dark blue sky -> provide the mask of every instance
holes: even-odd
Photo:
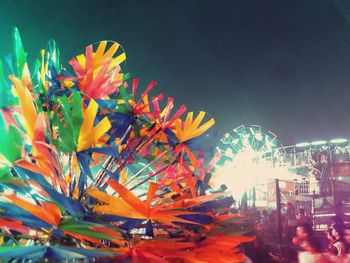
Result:
[[[241,124],[257,124],[276,134],[284,145],[294,144],[304,140],[329,139],[339,136],[345,136],[350,139],[350,26],[350,0],[251,0],[209,1],[205,0],[147,1],[83,1],[1,0],[0,5],[0,52],[3,56],[11,47],[11,26],[19,26],[25,47],[33,59],[50,38],[55,39],[60,47],[63,59],[67,61],[72,56],[80,52],[86,45],[103,39],[114,40],[122,44],[127,52],[127,69],[145,85],[155,79],[160,87],[156,90],[174,98],[176,105],[186,104],[189,110],[203,110],[214,116],[217,122],[215,128],[221,135]]]

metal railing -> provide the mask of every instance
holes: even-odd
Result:
[[[277,149],[273,155],[272,162],[273,166],[313,166],[318,163],[322,163],[323,164],[331,161],[333,163],[350,163],[350,145],[339,146],[329,145],[324,146],[316,147],[315,146],[304,149],[300,149],[295,146],[289,146],[283,147],[283,150]]]
[[[320,192],[320,183],[318,182],[312,182],[305,180],[306,181],[298,182],[295,184],[296,190],[296,194],[303,195],[308,195],[319,194]]]

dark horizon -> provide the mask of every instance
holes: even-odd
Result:
[[[350,116],[349,111],[350,89],[350,3],[344,0],[278,1],[246,0],[228,1],[91,1],[1,1],[0,6],[0,20],[1,36],[0,53],[2,57],[11,50],[11,29],[14,25],[19,28],[25,48],[28,52],[30,60],[34,59],[50,38],[56,40],[61,51],[62,62],[67,64],[69,58],[81,52],[88,44],[107,39],[119,42],[126,49],[128,70],[135,77],[139,77],[143,88],[153,79],[159,83],[155,93],[164,92],[166,96],[175,98],[175,106],[185,104],[189,111],[205,111],[216,119],[215,131],[223,134],[242,124],[257,124],[277,135],[282,145],[291,145],[302,141],[329,140],[338,137],[350,138]]]

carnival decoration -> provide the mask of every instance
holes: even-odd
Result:
[[[244,256],[236,246],[253,238],[244,235],[240,225],[243,218],[231,212],[232,197],[226,192],[209,193],[210,174],[212,166],[208,154],[204,154],[200,146],[205,139],[206,132],[215,122],[205,113],[186,112],[186,106],[176,107],[172,98],[165,99],[163,94],[151,95],[157,83],[151,82],[144,91],[139,92],[140,80],[131,77],[124,67],[126,56],[124,50],[117,42],[103,41],[87,47],[84,52],[69,60],[71,69],[63,67],[60,61],[60,52],[55,42],[51,40],[36,61],[34,71],[30,72],[25,52],[17,29],[14,29],[14,52],[0,63],[0,139],[0,215],[1,239],[0,256],[3,262],[78,260],[82,259],[106,262],[240,262]]]
[[[285,150],[278,140],[276,135],[269,131],[265,130],[259,125],[240,125],[224,135],[217,146],[217,152],[220,156],[215,167],[215,178],[216,184],[225,184],[232,193],[236,200],[246,199],[246,194],[250,196],[249,200],[254,200],[254,205],[256,199],[265,199],[264,207],[266,207],[266,186],[268,178],[279,178],[282,174],[286,174],[290,175],[287,170],[276,169],[274,162],[277,162],[279,157],[282,156]],[[236,182],[239,177],[239,183]]]

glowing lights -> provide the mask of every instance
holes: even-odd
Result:
[[[308,163],[308,160],[303,160],[299,163],[299,159],[291,159],[290,155],[303,153],[300,158],[306,159],[309,151],[332,151],[334,158],[346,158],[338,154],[350,151],[350,139],[340,138],[336,138],[326,141],[327,140],[304,141],[293,146],[283,147],[278,141],[276,135],[268,131],[264,130],[259,125],[246,126],[242,125],[225,134],[216,148],[217,152],[220,156],[216,166],[213,178],[217,186],[226,185],[229,190],[238,202],[245,192],[249,196],[253,188],[256,193],[256,204],[263,204],[266,200],[267,180],[272,179],[289,180],[299,178],[301,174],[296,172],[294,165],[303,165]],[[319,186],[314,177],[308,178],[308,191],[319,193]],[[335,179],[343,183],[348,178],[342,177]]]
[[[274,140],[275,138],[271,140],[266,136],[265,141],[266,139],[266,145],[269,149],[275,147],[276,146]]]
[[[233,152],[231,148],[227,148],[225,152],[225,155],[231,158],[233,158],[234,157]]]
[[[240,135],[242,135],[246,134],[246,130],[244,125],[240,125],[240,126],[232,130],[237,134]]]
[[[259,140],[257,141],[262,141],[263,139],[263,134],[262,136],[261,132],[259,132],[254,135],[255,137],[255,139]]]
[[[310,144],[314,146],[319,146],[327,144],[327,141],[323,140],[317,140],[319,141],[315,141]]]
[[[227,132],[224,136],[225,137],[221,139],[221,142],[224,144],[229,144],[230,142],[230,136]]]
[[[236,145],[239,141],[239,139],[233,139],[232,142],[233,145]]]
[[[348,140],[344,138],[336,138],[329,141],[330,142],[323,140],[313,141],[312,143],[306,142],[299,143],[295,145],[295,147],[300,148],[302,148],[312,146],[322,146],[328,144],[328,143],[333,144],[340,144],[348,142]]]
[[[215,169],[215,183],[218,185],[225,184],[236,200],[240,200],[244,192],[252,191],[253,187],[256,191],[256,204],[259,204],[259,200],[266,204],[266,188],[267,178],[274,178],[283,174],[285,175],[289,171],[277,171],[271,164],[271,156],[279,151],[283,151],[283,147],[279,144],[275,134],[268,131],[263,131],[261,127],[257,125],[247,127],[242,125],[225,135],[218,145],[217,150],[222,155]],[[289,173],[286,177],[290,177]]]
[[[301,148],[310,146],[310,143],[308,142],[301,142],[303,143],[299,143],[295,145],[296,147]]]
[[[347,142],[347,139],[343,138],[338,138],[330,140],[330,143],[335,144],[339,144]]]

